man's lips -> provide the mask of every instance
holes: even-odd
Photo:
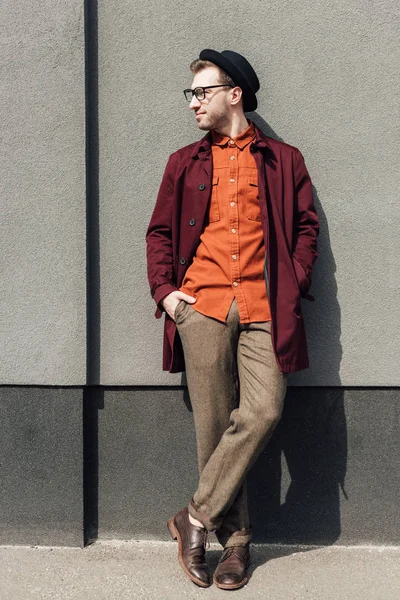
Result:
[[[196,113],[196,119],[199,115],[206,114],[204,112],[198,113],[200,112]]]

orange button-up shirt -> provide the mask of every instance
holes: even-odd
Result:
[[[250,144],[255,138],[254,123],[250,121],[249,127],[233,139],[212,131],[212,150],[213,166],[212,189],[208,215],[208,222],[200,238],[200,242],[193,260],[186,273],[180,290],[196,298],[196,303],[192,305],[194,309],[203,314],[225,322],[234,296],[236,300],[241,323],[270,320],[271,317],[264,276],[264,265],[265,251],[258,195],[258,174],[255,160],[250,151]]]

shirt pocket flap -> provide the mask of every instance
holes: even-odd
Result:
[[[256,175],[249,175],[248,177],[248,181],[249,185],[253,186],[258,187],[258,176]]]

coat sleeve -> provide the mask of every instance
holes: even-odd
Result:
[[[294,231],[292,256],[302,296],[310,300],[315,300],[308,292],[311,285],[311,277],[313,265],[318,255],[317,248],[317,239],[319,232],[319,223],[317,214],[314,206],[312,190],[312,183],[302,155],[300,151],[296,149],[294,161],[295,200],[294,219]]]
[[[177,156],[175,152],[169,157],[160,186],[156,202],[146,234],[146,245],[147,271],[151,294],[157,305],[156,317],[160,317],[164,309],[160,303],[163,298],[173,291],[177,290],[174,279],[174,262],[172,238],[172,227],[173,205],[175,175],[177,164]]]

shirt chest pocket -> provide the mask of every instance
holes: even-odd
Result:
[[[209,223],[215,222],[220,220],[219,199],[219,176],[214,176],[212,179],[212,185],[210,202],[209,213]]]
[[[248,220],[261,221],[261,215],[259,202],[258,175],[248,175],[246,186],[246,213]]]

